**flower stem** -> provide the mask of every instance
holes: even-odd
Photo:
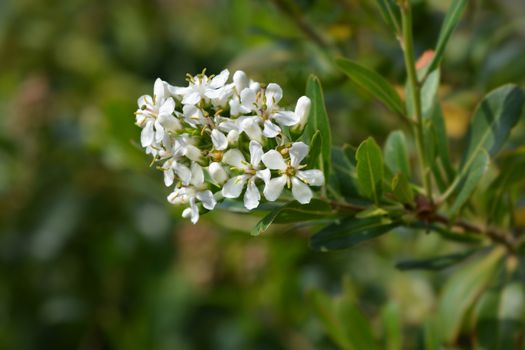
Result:
[[[421,104],[421,88],[417,78],[416,68],[413,50],[412,19],[411,8],[409,1],[400,1],[402,20],[402,39],[401,44],[403,51],[408,80],[410,88],[413,118],[412,119],[418,157],[421,175],[426,194],[431,203],[433,202],[432,193],[432,189],[429,164],[426,156],[423,138],[424,138],[423,120]]]

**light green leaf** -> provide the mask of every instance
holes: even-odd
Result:
[[[311,100],[311,107],[307,125],[306,126],[301,139],[307,143],[309,143],[317,130],[320,133],[321,145],[320,159],[321,169],[324,173],[326,179],[329,179],[331,168],[331,132],[329,120],[325,105],[323,93],[321,84],[317,76],[311,75],[307,81],[306,94]]]
[[[342,249],[349,248],[357,244],[377,237],[390,231],[399,225],[399,223],[388,218],[375,216],[363,219],[357,219],[353,217],[347,218],[339,223],[330,224],[312,236],[310,240],[310,244],[313,249],[323,251]]]
[[[258,235],[266,231],[272,223],[291,223],[326,219],[334,216],[334,213],[330,205],[323,201],[314,199],[310,203],[304,205],[294,201],[288,203],[271,211],[271,212],[258,222],[251,232],[252,235]]]
[[[471,163],[470,167],[459,176],[460,180],[458,185],[460,189],[454,201],[449,210],[449,215],[455,215],[456,213],[470,197],[476,188],[479,182],[488,169],[490,161],[488,153],[483,149],[478,152],[478,154]]]
[[[429,64],[425,69],[426,72],[431,72],[438,67],[442,59],[449,39],[456,27],[459,22],[467,4],[469,0],[453,0],[448,10],[443,23],[441,29],[433,58]]]
[[[339,296],[332,299],[322,292],[317,290],[314,290],[309,293],[309,298],[318,316],[331,339],[342,349],[353,350],[358,350],[365,349],[369,350],[380,349],[374,338],[370,323],[357,306],[354,300],[348,295]]]
[[[410,168],[408,152],[405,134],[400,130],[396,130],[398,131],[391,132],[387,138],[384,146],[384,150],[385,164],[393,174],[402,173],[408,178],[410,177]]]
[[[392,191],[397,200],[405,204],[410,204],[414,202],[414,194],[409,182],[406,176],[401,173],[396,174],[392,180]]]
[[[392,301],[391,301],[383,308],[381,316],[383,325],[384,339],[384,350],[401,350],[403,345],[402,336],[403,335],[402,330],[401,317],[399,305]]]
[[[404,106],[398,94],[386,79],[377,73],[356,63],[344,58],[338,58],[336,61],[337,66],[353,81],[367,91],[386,105],[390,110],[403,116],[405,115],[405,111]]]
[[[459,333],[467,312],[490,282],[495,272],[499,262],[504,254],[504,250],[498,247],[480,260],[473,261],[459,270],[447,280],[442,292],[438,305],[436,318],[436,322],[439,326],[439,339],[442,344],[450,344],[454,342]]]
[[[479,150],[483,148],[493,157],[500,150],[507,138],[511,130],[515,125],[520,117],[525,99],[525,94],[521,88],[513,84],[507,84],[492,91],[484,97],[476,109],[469,129],[468,144],[462,163],[462,167],[468,167],[473,160],[477,155]]]
[[[362,194],[366,197],[373,200],[378,204],[381,198],[382,192],[382,185],[384,174],[384,170],[381,150],[373,138],[370,137],[361,143],[356,152],[356,168],[359,188]]]

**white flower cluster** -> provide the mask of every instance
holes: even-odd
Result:
[[[293,197],[302,204],[309,203],[313,195],[309,186],[321,186],[324,182],[323,172],[316,169],[305,170],[306,165],[301,164],[308,154],[309,146],[302,142],[290,142],[290,132],[299,133],[306,125],[311,102],[306,95],[298,99],[295,111],[288,111],[278,106],[283,94],[280,85],[272,83],[264,87],[259,83],[249,79],[243,71],[237,71],[233,76],[233,82],[228,83],[229,71],[224,69],[218,76],[207,76],[203,73],[195,76],[188,76],[189,85],[185,87],[173,86],[159,79],[155,80],[153,97],[147,95],[139,97],[135,123],[142,128],[141,143],[147,154],[151,154],[164,172],[165,186],[174,186],[174,190],[168,197],[168,201],[174,204],[188,205],[181,215],[195,223],[199,220],[199,201],[205,209],[212,210],[222,198],[239,198],[244,191],[244,206],[250,210],[258,207],[261,199],[260,189],[267,201],[274,201],[279,198],[285,186],[291,189]]]

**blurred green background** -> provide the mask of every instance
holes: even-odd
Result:
[[[336,144],[355,143],[370,135],[381,141],[400,121],[336,71],[331,60],[336,55],[351,57],[402,86],[403,72],[402,54],[372,1],[344,0],[61,0],[2,0],[0,8],[0,349],[335,349],[307,295],[314,288],[332,296],[346,289],[375,327],[383,309],[394,304],[403,320],[404,349],[421,348],[421,324],[432,311],[440,285],[450,272],[400,272],[393,266],[398,259],[429,256],[452,248],[434,236],[400,232],[348,251],[321,254],[308,250],[309,228],[278,225],[262,237],[252,237],[247,234],[258,218],[217,211],[206,215],[196,226],[180,219],[180,210],[169,205],[161,173],[152,168],[138,144],[140,129],[133,124],[137,97],[150,92],[157,76],[173,84],[184,84],[185,73],[242,69],[257,80],[281,84],[285,92],[285,104],[292,106],[303,91],[309,73],[317,74],[323,83]],[[510,80],[523,86],[525,75],[525,3],[518,0],[472,1],[446,53],[442,92],[448,132],[459,151],[471,108],[485,91]],[[434,45],[449,1],[414,1],[417,55]]]

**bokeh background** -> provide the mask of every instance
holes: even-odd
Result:
[[[450,247],[436,237],[401,232],[344,252],[320,253],[308,249],[308,227],[277,225],[261,237],[251,237],[248,233],[258,217],[222,212],[207,213],[196,226],[180,218],[180,210],[168,204],[161,173],[149,167],[149,160],[139,148],[139,128],[133,124],[137,96],[150,92],[157,76],[174,84],[183,84],[186,73],[242,69],[257,80],[282,84],[288,106],[304,93],[305,81],[311,72],[321,77],[336,144],[355,143],[372,134],[380,141],[401,122],[334,69],[333,56],[348,56],[380,72],[402,89],[403,73],[402,54],[372,1],[341,0],[1,0],[0,9],[0,349],[336,349],[308,296],[311,290],[318,290],[330,297],[348,292],[375,328],[385,308],[397,308],[403,323],[404,349],[421,348],[421,324],[431,314],[439,287],[449,272],[400,272],[393,265],[401,258],[433,255]],[[462,137],[473,106],[483,93],[508,80],[523,85],[525,80],[525,2],[512,0],[473,0],[446,53],[442,90],[448,130],[454,151],[462,148]],[[433,46],[449,1],[414,1],[417,54]]]

